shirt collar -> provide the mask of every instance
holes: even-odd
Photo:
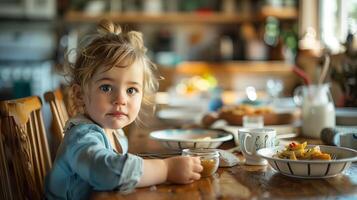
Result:
[[[95,122],[94,122],[84,115],[83,114],[79,114],[74,117],[69,119],[66,123],[64,128],[64,132],[68,131],[70,129],[74,126],[75,126],[79,124],[95,124]]]

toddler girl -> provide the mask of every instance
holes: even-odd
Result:
[[[126,137],[121,129],[133,122],[137,117],[142,104],[150,103],[149,96],[154,94],[158,86],[158,82],[153,73],[154,66],[145,54],[146,50],[143,43],[142,34],[134,31],[123,33],[120,27],[107,20],[99,22],[98,29],[99,34],[89,44],[78,53],[75,63],[70,66],[71,84],[75,105],[80,114],[68,120],[64,129],[65,135],[59,148],[52,168],[46,178],[45,187],[45,195],[47,199],[88,199],[92,190],[117,190],[125,192],[137,187],[144,187],[169,181],[175,183],[186,184],[199,179],[202,168],[199,158],[178,156],[165,159],[155,159],[145,160],[137,156],[127,153],[128,146]]]

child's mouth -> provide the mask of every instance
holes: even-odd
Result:
[[[121,117],[128,116],[124,113],[122,112],[111,112],[113,113],[108,113],[109,116],[116,117]]]

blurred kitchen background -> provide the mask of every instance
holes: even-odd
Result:
[[[320,76],[326,54],[331,58],[325,82],[329,82],[336,107],[357,107],[357,0],[0,0],[0,100],[9,99],[33,95],[43,96],[44,92],[57,88],[66,81],[57,72],[61,67],[68,50],[75,49],[85,34],[94,31],[95,24],[102,18],[108,18],[121,25],[126,30],[132,29],[144,32],[144,39],[149,51],[149,56],[158,64],[160,73],[166,79],[161,81],[160,91],[191,96],[198,92],[211,91],[212,96],[220,96],[222,91],[233,91],[224,95],[224,101],[230,103],[241,101],[253,90],[256,94],[254,99],[278,98],[282,99],[292,97],[295,88],[304,83],[303,75],[295,72],[294,68],[301,69],[312,82],[316,83]],[[169,97],[163,95],[157,101],[168,101]]]

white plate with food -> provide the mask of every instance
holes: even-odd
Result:
[[[292,124],[299,120],[300,114],[298,110],[281,110],[279,111],[269,106],[257,106],[257,107],[250,105],[243,104],[239,105],[223,106],[218,112],[214,113],[206,113],[203,117],[201,121],[203,125],[207,127],[213,125],[216,121],[221,120],[226,121],[228,125],[237,126],[243,126],[243,117],[247,115],[250,116],[263,116],[264,125],[275,125]]]
[[[281,146],[272,148],[266,148],[258,150],[257,154],[267,160],[271,167],[284,175],[293,177],[304,178],[326,178],[335,176],[342,173],[350,167],[351,163],[357,161],[357,151],[347,148],[333,146],[319,145],[305,145],[305,148],[291,149],[288,147]]]
[[[165,129],[167,130],[162,130],[151,132],[150,135],[151,138],[160,142],[164,146],[170,149],[174,149],[199,148],[216,148],[221,145],[224,141],[228,141],[233,138],[232,134],[223,130],[207,129]]]

